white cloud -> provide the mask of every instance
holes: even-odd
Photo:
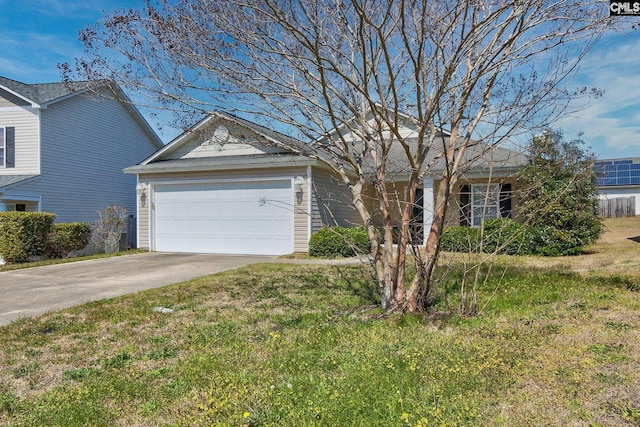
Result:
[[[25,32],[15,31],[10,34],[5,33],[0,38],[0,43],[4,47],[0,53],[0,75],[10,77],[28,83],[59,80],[60,76],[57,67],[57,63],[72,61],[74,57],[80,56],[82,52],[81,44],[73,37],[35,32]]]
[[[580,131],[584,132],[582,138],[600,158],[629,157],[640,157],[640,86],[637,82],[640,78],[640,42],[636,34],[629,36],[610,36],[603,40],[585,59],[579,71],[576,82],[604,90],[604,95],[600,98],[587,101],[587,108],[557,122],[554,127],[564,128],[566,138],[572,138]],[[572,106],[581,105],[575,102]]]
[[[61,19],[72,19],[76,20],[89,19],[93,21],[97,18],[103,15],[102,11],[114,11],[123,7],[136,8],[144,7],[144,2],[140,0],[132,1],[119,1],[113,0],[109,1],[101,0],[86,0],[80,1],[58,0],[37,0],[33,2],[44,14]]]

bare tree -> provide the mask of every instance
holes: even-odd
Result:
[[[151,0],[143,10],[124,10],[81,32],[86,57],[61,67],[67,79],[114,79],[125,88],[137,92],[136,102],[181,113],[204,114],[219,108],[267,122],[309,143],[287,148],[326,163],[350,190],[352,201],[368,231],[383,309],[421,311],[431,291],[450,194],[469,161],[536,123],[547,123],[562,111],[570,98],[587,94],[587,90],[566,90],[565,81],[581,58],[607,27],[608,8],[599,1],[487,0],[443,1],[421,0]],[[444,165],[444,175],[435,193],[435,207],[425,249],[408,256],[411,247],[410,224],[417,189],[436,164]],[[400,154],[408,191],[396,196],[391,185],[399,172],[398,165],[390,162]],[[416,275],[406,287],[406,263],[415,262]],[[373,187],[377,206],[367,202],[364,190]],[[381,220],[382,238],[377,233],[374,215]],[[400,222],[394,220],[394,206],[401,207]],[[395,225],[399,225],[397,246],[392,244]],[[415,130],[409,136],[401,131],[408,124]]]

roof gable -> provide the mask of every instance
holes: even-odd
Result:
[[[162,141],[126,95],[114,82],[104,80],[92,82],[88,81],[72,82],[61,82],[34,84],[27,84],[0,76],[0,92],[10,95],[2,97],[15,104],[22,105],[18,100],[23,100],[34,108],[45,109],[51,105],[81,94],[85,94],[92,91],[97,93],[106,90],[110,91],[106,97],[122,103],[134,119],[149,137],[156,147],[163,147]]]
[[[334,129],[328,134],[317,139],[319,142],[326,138],[338,138],[343,139],[347,142],[360,141],[362,137],[357,133],[367,129],[372,130],[378,129],[377,119],[374,115],[371,107],[367,107],[363,114],[364,126],[359,120],[354,117],[347,120]],[[409,114],[405,114],[399,111],[394,111],[386,108],[380,104],[375,104],[375,108],[378,112],[378,116],[388,116],[390,121],[397,120],[398,126],[398,132],[403,138],[410,139],[416,137],[418,132],[415,122]],[[392,133],[384,123],[384,129],[382,132],[384,138],[392,139]],[[437,135],[447,137],[451,134],[442,128],[436,128]],[[356,128],[358,132],[354,131]]]
[[[30,103],[35,107],[43,107],[47,105],[58,101],[70,96],[84,92],[88,89],[88,82],[61,82],[34,84],[27,84],[4,77],[0,76],[0,88]]]
[[[236,156],[252,156],[270,154],[288,154],[293,151],[286,147],[303,144],[292,138],[251,122],[223,112],[214,112],[172,141],[163,148],[141,163],[142,165],[160,161],[184,159],[225,157]]]

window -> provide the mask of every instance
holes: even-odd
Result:
[[[0,128],[0,167],[6,167],[5,158],[6,147],[5,128],[1,127]]]
[[[6,211],[18,211],[22,212],[26,211],[26,204],[22,203],[6,203]]]
[[[503,183],[501,184],[484,184],[478,185],[462,184],[459,188],[459,217],[461,226],[470,226],[479,227],[482,223],[484,219],[490,219],[500,217],[512,218],[513,213],[512,208],[512,183]]]
[[[471,225],[475,227],[480,227],[484,219],[491,219],[500,217],[500,184],[490,184],[488,185],[471,185]]]

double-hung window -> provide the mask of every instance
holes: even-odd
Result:
[[[485,184],[481,185],[471,185],[471,222],[472,226],[477,227],[481,226],[484,220],[496,218],[500,217],[500,184]]]

